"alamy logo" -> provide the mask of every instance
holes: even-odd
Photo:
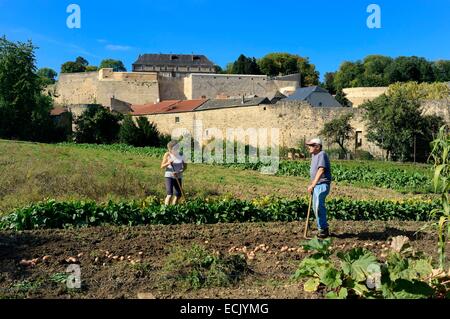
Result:
[[[67,278],[66,283],[67,288],[72,289],[80,289],[81,287],[81,269],[79,265],[77,264],[71,264],[66,268],[66,273],[69,274]]]
[[[186,128],[178,128],[173,130],[171,136],[173,140],[179,140],[179,144],[181,149],[184,154],[192,154],[193,158],[193,163],[215,163],[219,164],[226,163],[261,163],[260,172],[264,174],[274,174],[278,171],[279,165],[279,157],[280,133],[279,128],[233,128],[229,127],[225,129],[211,128],[204,129],[203,124],[201,120],[194,120],[193,132]],[[186,157],[187,162],[191,162],[190,156]]]
[[[381,28],[381,9],[379,5],[375,4],[370,4],[367,8],[367,13],[371,13],[367,19],[366,24],[367,22],[367,27],[370,29],[377,29]]]
[[[66,12],[71,14],[67,17],[66,24],[69,29],[75,29],[73,28],[80,29],[81,27],[81,9],[79,5],[75,4],[71,4],[67,7]]]

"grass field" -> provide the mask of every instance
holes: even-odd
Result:
[[[164,186],[163,171],[159,168],[160,161],[159,157],[137,152],[123,152],[106,147],[80,147],[76,145],[52,145],[0,140],[0,212],[5,213],[28,204],[51,198],[58,200],[88,199],[97,201],[141,199],[151,196],[163,197],[165,193]],[[259,196],[274,195],[281,197],[292,198],[305,195],[308,180],[304,177],[292,176],[268,176],[255,171],[202,164],[191,164],[185,174],[185,193],[188,198],[221,196],[226,194],[241,199],[251,199]],[[362,188],[356,180],[354,186],[347,183],[334,183],[329,197],[347,197],[355,199],[389,199],[428,198],[433,195],[414,195],[387,189],[366,186]],[[379,162],[365,163],[381,169],[385,167],[401,167],[408,170],[418,169],[426,172],[427,166]],[[344,165],[355,165],[355,163],[344,163]]]

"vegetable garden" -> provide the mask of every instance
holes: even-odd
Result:
[[[160,196],[147,193],[142,199],[129,196],[129,189],[122,190],[120,198],[101,201],[65,192],[63,179],[59,188],[52,188],[53,196],[34,196],[28,202],[2,212],[0,216],[0,298],[133,298],[144,295],[156,298],[202,297],[251,298],[449,298],[450,278],[446,254],[449,248],[448,159],[448,138],[441,129],[441,136],[433,145],[433,166],[367,161],[356,162],[336,161],[331,164],[337,190],[344,185],[356,193],[355,197],[332,196],[326,201],[333,237],[325,241],[314,239],[306,242],[302,234],[308,203],[303,189],[295,190],[295,183],[286,185],[299,195],[287,198],[278,195],[275,186],[283,175],[301,183],[308,179],[309,161],[282,161],[277,176],[265,177],[268,184],[273,183],[273,189],[250,198],[224,192],[208,196],[190,196],[178,206],[164,206]],[[20,144],[20,150],[38,158],[51,151],[55,159],[54,165],[71,163],[78,168],[84,160],[103,172],[118,162],[137,163],[135,175],[160,174],[158,163],[165,150],[158,148],[137,148],[121,145],[83,145],[61,144],[53,146]],[[258,180],[261,163],[203,165],[186,178],[194,180],[199,172],[214,172],[211,179],[220,185],[224,179],[219,174],[228,174],[237,180]],[[10,172],[15,169],[21,170],[21,155],[0,155],[4,182],[0,190],[1,199],[10,199],[25,192],[16,190],[22,179]],[[67,267],[74,264],[82,267],[82,286],[74,289],[67,287]],[[372,192],[394,192],[398,198],[371,198],[357,195]],[[106,176],[114,181],[125,176],[115,173],[99,177],[94,168],[91,179],[95,182]],[[38,169],[50,171],[46,158]],[[37,186],[30,192],[38,194],[42,188],[35,180]],[[47,180],[44,173],[34,178],[30,172],[27,177]],[[10,144],[1,142],[4,147],[11,154]],[[90,152],[96,152],[94,157],[88,158]]]

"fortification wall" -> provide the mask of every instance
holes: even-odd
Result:
[[[370,101],[383,94],[387,92],[387,87],[359,87],[355,88],[347,88],[343,89],[347,99],[351,102],[353,107],[358,107],[366,101]]]
[[[135,104],[155,103],[159,97],[159,87],[156,73],[146,73],[112,72],[112,69],[103,69],[97,72],[77,73],[68,74],[64,73],[60,74],[58,81],[54,87],[55,93],[55,104],[60,105],[87,104],[101,104],[105,106],[110,106],[112,97]]]
[[[168,100],[184,100],[189,99],[186,93],[186,82],[185,84],[186,78],[184,77],[167,77],[161,76],[158,78],[159,86],[159,95],[161,101]]]
[[[185,81],[185,93],[188,99],[211,98],[215,98],[219,96],[234,97],[255,95],[263,97],[273,95],[277,90],[284,91],[293,91],[298,87],[299,81],[294,79],[284,80],[272,80],[264,75],[242,75],[220,74],[191,74]]]
[[[186,129],[193,133],[196,128],[195,121],[201,121],[205,139],[211,138],[204,130],[214,128],[219,129],[225,138],[227,128],[240,128],[244,129],[253,128],[278,128],[280,132],[280,146],[287,147],[298,147],[299,142],[319,135],[325,123],[345,113],[350,112],[354,114],[351,123],[355,130],[361,132],[362,144],[359,149],[366,150],[377,156],[382,156],[381,150],[375,145],[367,140],[365,127],[362,116],[363,110],[358,109],[337,107],[314,108],[304,102],[291,101],[282,102],[272,105],[263,105],[247,107],[239,107],[190,112],[167,114],[147,115],[148,119],[156,124],[159,130],[170,135],[174,129]],[[354,141],[350,141],[348,147],[354,149]],[[328,149],[332,144],[325,144]]]

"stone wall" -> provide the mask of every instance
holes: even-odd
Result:
[[[262,97],[273,96],[277,90],[284,92],[287,91],[294,91],[299,85],[299,80],[273,80],[264,75],[243,75],[221,74],[191,74],[185,81],[185,94],[188,99],[193,99],[208,98],[213,99],[219,96],[234,98],[244,95],[246,96],[255,95]]]
[[[262,97],[273,96],[277,90],[283,93],[287,91],[295,91],[299,84],[299,75],[271,79],[264,75],[192,74],[188,76],[170,77],[158,76],[156,72],[115,72],[111,69],[102,69],[96,72],[61,74],[57,83],[46,88],[55,98],[55,103],[61,106],[77,104],[101,104],[105,106],[110,106],[110,99],[115,98],[133,104],[144,104],[167,100],[179,100],[224,97],[235,97],[256,95]]]
[[[159,95],[161,101],[168,100],[184,100],[188,99],[186,93],[186,77],[170,77],[158,76],[159,88]]]
[[[358,107],[366,101],[370,101],[383,94],[387,92],[387,87],[358,87],[354,88],[347,88],[343,89],[347,99],[351,102],[353,107]]]
[[[227,128],[240,128],[244,129],[253,128],[278,128],[280,132],[280,147],[297,147],[300,141],[317,136],[325,123],[345,113],[352,112],[354,116],[351,123],[356,131],[361,131],[362,145],[359,149],[366,150],[377,156],[382,156],[382,150],[366,139],[366,131],[362,116],[363,110],[351,108],[334,107],[320,108],[313,108],[308,104],[296,101],[288,101],[270,105],[264,105],[245,107],[235,107],[220,109],[179,113],[167,114],[147,115],[148,119],[156,124],[160,131],[170,135],[174,129],[185,129],[193,133],[196,128],[196,121],[201,121],[205,139],[210,138],[205,131],[212,132],[211,128],[218,128],[225,137]],[[354,141],[350,141],[348,147],[354,150]],[[326,143],[325,148],[338,147]]]
[[[450,99],[446,99],[442,100],[429,100],[422,102],[422,114],[425,115],[437,115],[441,117],[444,121],[450,125]]]
[[[155,103],[159,98],[159,87],[156,73],[147,73],[113,72],[112,69],[103,69],[97,72],[75,73],[62,73],[53,89],[54,98],[56,105],[93,104],[101,104],[105,106],[110,106],[112,97],[131,103],[136,104]]]

